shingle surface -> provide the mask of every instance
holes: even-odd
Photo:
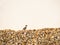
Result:
[[[42,28],[44,29],[40,29],[34,30],[36,29],[30,30],[22,30],[16,31],[8,29],[6,30],[0,30],[0,45],[60,45],[60,28]]]

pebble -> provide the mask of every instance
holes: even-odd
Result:
[[[0,45],[60,45],[60,28],[42,28],[44,29],[40,29],[34,30],[36,29],[32,30],[22,30],[16,31],[9,29],[4,30],[0,30]]]

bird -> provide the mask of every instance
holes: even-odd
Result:
[[[25,30],[27,29],[27,25],[24,25],[26,26],[22,29]]]

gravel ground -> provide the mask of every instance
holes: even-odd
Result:
[[[0,30],[0,45],[60,45],[60,28],[42,28],[44,29],[39,29],[35,30],[37,29],[29,30],[22,30],[16,31],[9,29],[4,30]]]

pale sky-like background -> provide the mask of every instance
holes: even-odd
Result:
[[[60,27],[60,0],[0,0],[0,29],[16,29],[14,30],[18,29],[17,30],[21,29],[27,24],[28,25],[27,29],[35,29],[46,28],[50,27],[48,28],[55,27]]]

